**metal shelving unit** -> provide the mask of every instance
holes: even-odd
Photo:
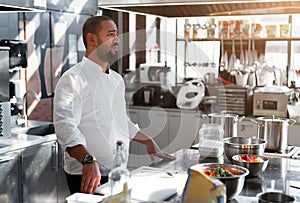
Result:
[[[256,37],[234,38],[206,38],[188,39],[181,37],[177,37],[176,40],[176,47],[175,52],[176,56],[175,60],[176,72],[177,74],[178,68],[178,60],[177,56],[178,50],[178,42],[184,42],[184,49],[187,50],[187,44],[191,42],[208,41],[220,41],[224,43],[224,45],[231,46],[233,40],[238,45],[242,40],[244,44],[255,41],[255,44],[259,44],[263,48],[262,49],[258,51],[264,52],[266,47],[266,42],[271,42],[269,41],[275,42],[286,41],[287,43],[287,58],[286,77],[286,82],[285,82],[287,86],[290,86],[289,82],[289,72],[291,68],[293,50],[293,46],[292,42],[296,41],[300,41],[300,37],[260,37],[262,38]],[[292,26],[293,24],[293,16],[289,15],[288,20],[288,24],[289,22]],[[178,33],[178,19],[176,19],[176,36]],[[184,56],[184,60],[186,63],[187,55],[186,51],[185,50]],[[186,67],[184,64],[184,73],[186,76]],[[292,32],[293,26],[292,28],[291,26],[291,34]],[[177,83],[177,75],[176,77],[176,85]]]

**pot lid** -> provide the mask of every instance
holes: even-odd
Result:
[[[240,116],[238,114],[224,113],[211,113],[209,114],[208,115],[208,116],[215,117],[223,117],[232,118],[236,118]]]
[[[285,118],[271,117],[259,117],[256,119],[261,121],[276,122],[289,122],[289,119]]]

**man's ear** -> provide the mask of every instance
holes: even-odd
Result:
[[[87,44],[94,47],[97,45],[97,39],[96,35],[91,33],[87,33],[86,38]]]

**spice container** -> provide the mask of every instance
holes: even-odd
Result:
[[[266,25],[266,27],[267,37],[274,38],[276,37],[276,31],[277,29],[276,25]]]
[[[186,39],[190,39],[190,34],[191,24],[190,24],[188,19],[185,20],[184,29],[184,38]]]
[[[280,37],[286,38],[290,37],[290,31],[291,27],[290,29],[291,25],[289,24],[283,24],[285,25],[280,25]]]

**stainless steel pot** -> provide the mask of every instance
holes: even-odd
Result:
[[[222,125],[224,132],[224,138],[227,137],[237,137],[238,135],[238,124],[243,118],[244,120],[244,116],[242,117],[238,117],[240,116],[236,114],[222,113],[211,113],[207,115],[205,114],[202,115],[203,118],[209,121],[209,123],[220,124]]]
[[[280,192],[264,192],[266,193],[261,193],[257,195],[258,197],[259,203],[274,203],[278,202],[283,203],[291,203],[295,201],[295,199],[294,197],[284,193]]]
[[[289,125],[293,125],[296,121],[293,119],[282,118],[268,117],[259,117],[255,119],[257,120],[251,120],[257,124],[257,137],[261,139],[263,139],[267,142],[266,146],[266,150],[270,151],[271,152],[283,152],[287,149],[288,131],[288,127]]]

